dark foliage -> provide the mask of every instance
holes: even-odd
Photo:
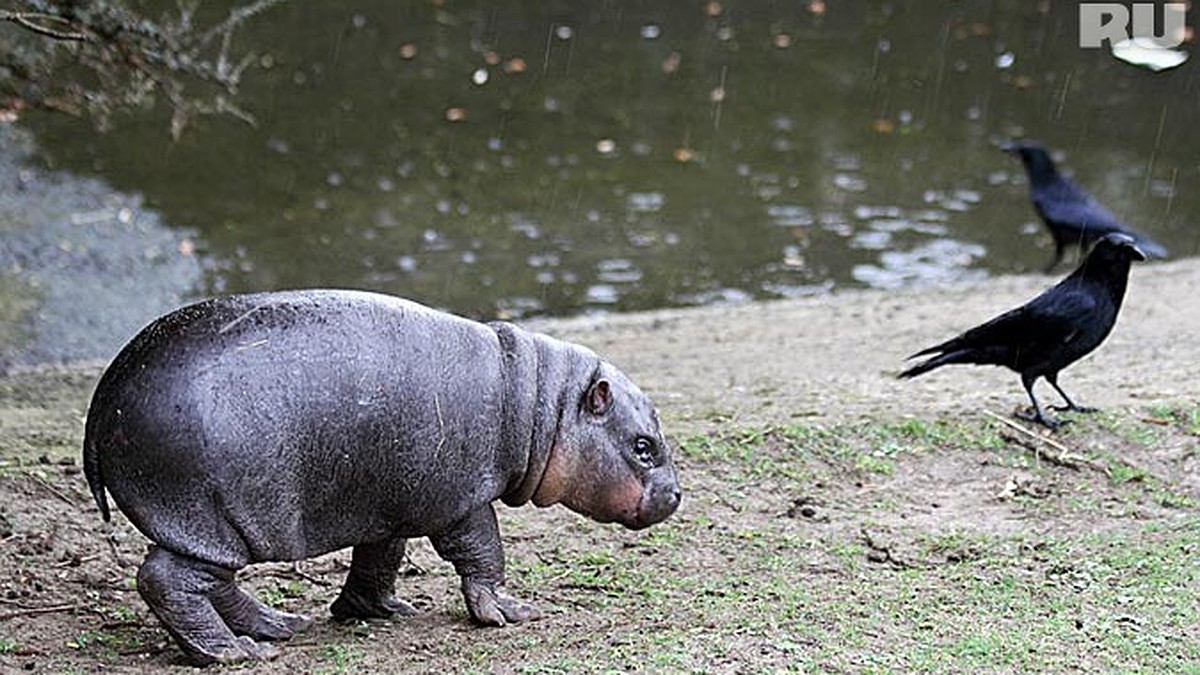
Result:
[[[101,130],[109,125],[115,112],[152,105],[160,98],[168,103],[172,112],[171,133],[177,137],[196,114],[229,114],[251,123],[254,119],[234,103],[243,72],[256,60],[252,53],[234,54],[233,36],[240,24],[285,0],[257,0],[234,8],[222,19],[201,25],[193,5],[181,5],[177,11],[155,18],[143,16],[119,0],[19,0],[13,8],[0,9],[0,41],[0,105],[12,111],[27,108],[49,109],[91,118]]]

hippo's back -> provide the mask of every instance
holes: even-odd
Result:
[[[501,376],[498,338],[489,327],[394,297],[351,291],[297,291],[226,297],[187,306],[152,323],[119,354],[100,381],[88,412],[84,456],[87,478],[106,516],[105,487],[128,518],[148,537],[170,550],[234,568],[253,561],[297,559],[392,534],[445,526],[469,506],[449,493],[456,480],[479,473],[496,444]],[[485,477],[477,499],[490,501],[498,488]]]

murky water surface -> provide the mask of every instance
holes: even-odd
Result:
[[[261,55],[246,75],[240,103],[258,118],[254,128],[230,119],[201,119],[176,143],[163,112],[118,118],[116,131],[96,137],[86,123],[28,115],[22,124],[37,135],[42,166],[106,182],[154,213],[205,271],[190,295],[303,286],[359,287],[387,291],[481,318],[614,311],[822,293],[837,287],[897,288],[1043,267],[1051,251],[1028,201],[1023,171],[996,143],[1018,135],[1040,138],[1053,148],[1078,180],[1117,213],[1182,256],[1198,252],[1200,95],[1195,62],[1158,74],[1115,60],[1106,50],[1081,50],[1074,4],[1024,1],[994,2],[396,2],[378,1],[289,3],[263,14],[238,35],[238,46]]]

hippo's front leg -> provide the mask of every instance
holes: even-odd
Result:
[[[453,564],[462,581],[462,592],[472,618],[476,623],[501,627],[507,623],[518,623],[541,618],[541,613],[537,608],[504,593],[504,557],[495,514],[492,505],[488,503],[439,535],[429,538],[439,556]]]

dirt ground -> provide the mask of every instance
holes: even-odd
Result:
[[[331,623],[327,610],[348,565],[346,551],[296,564],[259,565],[241,572],[240,580],[267,603],[318,618],[310,632],[285,644],[278,660],[242,668],[256,672],[915,672],[1195,672],[1200,659],[1200,518],[1198,354],[1200,263],[1185,261],[1135,267],[1125,310],[1112,337],[1097,353],[1065,372],[1061,384],[1080,402],[1105,408],[1050,437],[1009,427],[1010,413],[1026,401],[1015,375],[998,369],[947,368],[912,382],[895,380],[906,355],[1028,298],[1050,283],[1047,277],[1004,278],[966,286],[903,293],[847,292],[810,300],[538,322],[532,327],[589,345],[618,364],[656,400],[675,445],[686,496],[676,516],[642,533],[593,524],[560,508],[500,510],[511,592],[540,604],[544,620],[506,629],[474,629],[468,622],[453,572],[424,541],[414,543],[397,592],[424,611],[411,619],[350,625]],[[103,364],[14,371],[0,377],[0,672],[151,672],[188,668],[134,590],[133,577],[147,542],[120,516],[102,523],[78,468],[86,403]]]

